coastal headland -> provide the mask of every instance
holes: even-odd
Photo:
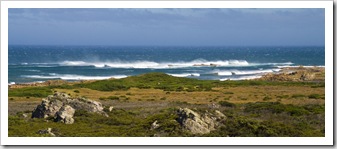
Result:
[[[141,137],[198,136],[241,137],[266,137],[270,136],[281,137],[297,137],[312,136],[321,137],[325,135],[325,67],[285,67],[278,73],[268,73],[257,79],[236,81],[228,80],[221,81],[217,80],[201,80],[171,76],[164,73],[150,73],[119,79],[93,80],[70,82],[59,80],[52,80],[41,83],[34,83],[9,85],[9,93],[8,97],[9,107],[9,136],[48,136],[52,137],[65,136],[74,136],[78,137],[87,136],[137,136]]]

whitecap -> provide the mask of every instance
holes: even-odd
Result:
[[[105,76],[87,76],[79,75],[63,74],[56,74],[52,76],[33,75],[22,75],[22,77],[27,78],[44,79],[54,79],[71,80],[101,80],[108,79],[112,78],[119,79],[127,77],[126,75],[121,75]]]

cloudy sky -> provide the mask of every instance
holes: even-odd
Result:
[[[324,45],[325,40],[324,27],[324,9],[35,9],[9,8],[9,44],[42,45],[128,45],[132,46],[137,45],[189,46],[299,46]]]

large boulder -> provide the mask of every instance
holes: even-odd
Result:
[[[47,99],[42,99],[42,103],[39,105],[37,107],[33,112],[32,114],[32,118],[46,118],[52,116],[54,116],[59,109],[63,106],[63,102],[54,98],[50,96],[48,96]]]
[[[60,121],[66,124],[73,124],[74,122],[73,115],[74,117],[75,109],[68,105],[66,105],[62,107],[61,108],[56,114],[56,121]]]
[[[58,92],[53,95],[49,95],[47,98],[43,99],[42,100],[41,104],[37,106],[34,110],[32,114],[32,118],[46,118],[51,117],[55,118],[56,121],[60,121],[66,124],[72,124],[74,121],[73,116],[76,110],[82,110],[94,113],[98,113],[104,115],[108,117],[107,113],[106,113],[102,110],[104,109],[103,105],[99,102],[88,99],[82,97],[78,98],[73,98],[68,95],[64,93],[58,93]]]
[[[210,131],[214,130],[219,126],[222,124],[220,123],[226,119],[226,116],[222,113],[219,111],[215,111],[215,113],[213,113],[206,111],[205,113],[201,114],[198,113],[190,109],[186,108],[179,108],[177,112],[178,116],[178,117],[177,121],[180,123],[183,128],[189,131],[193,134],[205,134],[210,133]]]

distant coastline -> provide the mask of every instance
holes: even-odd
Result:
[[[240,79],[243,80],[250,80],[279,81],[310,81],[317,80],[324,81],[324,76],[319,77],[315,74],[320,73],[320,75],[324,74],[325,70],[325,66],[288,66],[286,67],[280,67],[280,71],[276,72],[269,72],[262,75],[260,77],[252,78]],[[40,81],[36,82],[18,83],[19,84],[13,83],[9,83],[9,88],[23,88],[21,87],[44,86],[58,85],[67,84],[73,84],[87,82],[94,82],[98,80],[78,80],[70,81],[59,79],[53,79],[55,80]],[[301,75],[308,75],[309,77],[305,78],[303,78],[307,80],[302,80],[300,79]],[[112,78],[103,79],[99,79],[101,80],[114,79],[122,79],[120,78],[115,78],[111,77]],[[223,81],[230,80],[232,79],[222,79],[218,81]],[[174,76],[177,77],[182,77],[180,76]],[[239,81],[237,80],[231,80],[234,81]],[[124,78],[126,77],[121,77]]]

